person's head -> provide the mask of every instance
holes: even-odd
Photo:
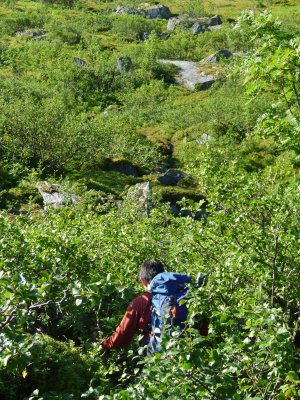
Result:
[[[146,287],[152,280],[156,275],[165,271],[164,265],[158,260],[152,259],[144,261],[139,272],[139,277],[143,286]]]

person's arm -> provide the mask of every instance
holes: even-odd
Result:
[[[101,344],[107,350],[120,348],[125,346],[130,343],[134,335],[138,330],[138,325],[140,317],[141,304],[141,296],[132,301],[128,307],[124,316],[121,322],[114,333],[114,334],[109,337],[104,339]]]

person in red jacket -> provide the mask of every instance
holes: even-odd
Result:
[[[149,291],[149,284],[154,277],[158,274],[165,271],[164,265],[160,261],[152,259],[144,261],[139,272],[139,279],[145,291],[130,303],[119,325],[111,336],[104,339],[101,343],[102,347],[106,350],[116,349],[121,348],[129,344],[136,333],[144,333],[144,344],[147,344],[147,336],[149,332],[149,327],[151,323],[151,311],[150,307],[151,303],[151,295]]]

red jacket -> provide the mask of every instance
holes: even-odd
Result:
[[[103,340],[102,345],[107,350],[120,348],[125,346],[130,343],[135,333],[141,333],[146,332],[149,325],[151,321],[151,309],[150,311],[151,296],[149,292],[144,292],[130,303],[122,320],[114,333],[109,337]]]

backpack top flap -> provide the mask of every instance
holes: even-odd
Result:
[[[186,283],[190,283],[191,279],[189,275],[182,274],[169,272],[164,272],[155,276],[152,280],[150,284],[150,291],[153,295],[157,294],[168,295],[166,296],[174,295],[180,290],[184,289]]]

